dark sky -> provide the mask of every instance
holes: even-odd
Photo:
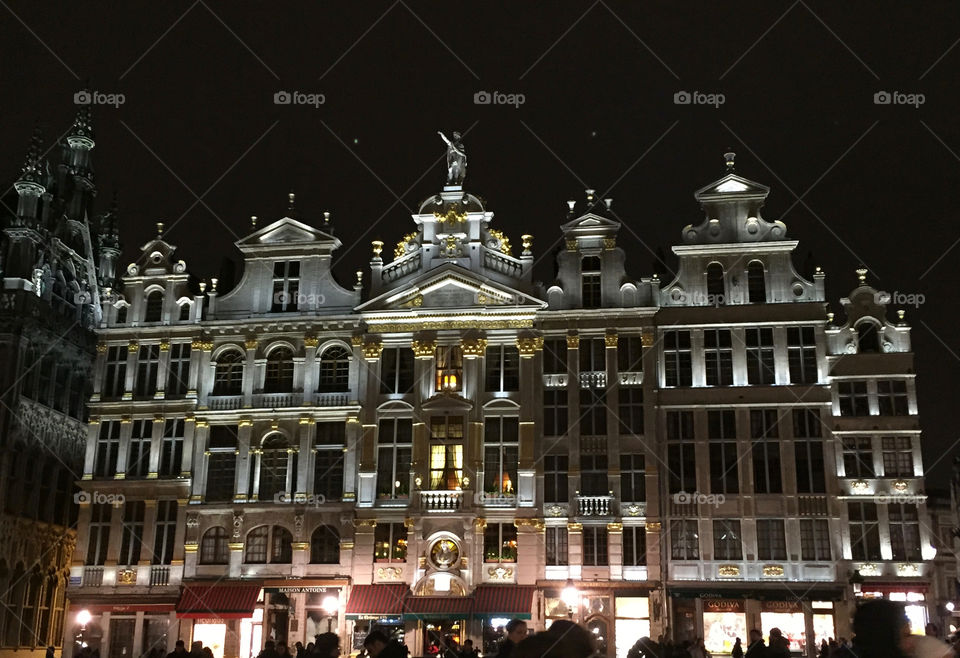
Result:
[[[652,274],[653,250],[679,243],[681,227],[702,217],[691,192],[723,174],[722,154],[729,146],[737,152],[737,172],[773,188],[763,216],[783,219],[800,245],[795,261],[801,267],[809,251],[825,270],[832,311],[856,283],[854,269],[863,262],[878,289],[921,296],[924,304],[906,309],[914,330],[925,459],[934,484],[945,485],[958,438],[951,411],[959,367],[954,273],[960,254],[955,192],[960,188],[960,124],[957,120],[960,8],[955,2],[613,2],[520,1],[501,2],[141,2],[45,3],[0,1],[0,92],[4,116],[0,132],[7,181],[17,174],[34,124],[39,121],[49,140],[66,130],[75,112],[72,96],[88,77],[97,92],[126,96],[122,106],[95,108],[96,164],[101,205],[119,190],[126,264],[162,220],[191,271],[202,277],[217,276],[223,256],[239,256],[231,244],[248,230],[251,213],[265,223],[284,215],[287,191],[296,190],[300,213],[314,224],[329,209],[344,245],[335,269],[348,285],[369,259],[371,238],[393,244],[414,226],[409,216],[419,200],[440,190],[444,149],[436,130],[464,130],[469,159],[467,189],[487,199],[496,224],[518,244],[521,233],[535,234],[534,253],[543,254],[558,239],[568,198],[582,199],[585,186],[614,198],[631,275]],[[276,91],[324,94],[319,108],[273,104]],[[475,92],[523,93],[523,106],[475,105]],[[678,91],[725,95],[721,107],[674,104]],[[924,94],[922,106],[876,104],[878,91]],[[551,277],[549,258],[538,265],[541,279]]]

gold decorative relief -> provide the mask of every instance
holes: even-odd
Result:
[[[137,572],[135,569],[131,569],[122,569],[117,571],[117,585],[135,585]]]
[[[412,348],[416,358],[432,358],[436,353],[437,344],[435,340],[412,340]]]
[[[138,351],[139,347],[139,345],[137,341],[131,340],[128,344],[128,352],[134,353]]]
[[[434,215],[438,223],[444,224],[463,223],[467,218],[467,212],[457,212],[458,206],[451,206],[445,214],[442,214],[438,212],[434,212]]]
[[[375,361],[380,358],[383,348],[382,342],[366,342],[363,346],[363,350],[364,358],[368,361]]]
[[[661,522],[648,522],[644,525],[646,525],[646,529],[648,533],[656,533],[660,532],[661,528]]]
[[[416,231],[405,235],[397,244],[394,251],[394,258],[398,259],[418,249],[419,245],[416,241],[418,234]]]
[[[493,237],[496,244],[494,248],[498,248],[503,253],[507,255],[511,255],[511,247],[509,239],[502,231],[495,229],[488,229],[488,234]]]
[[[641,342],[643,347],[648,348],[653,346],[654,342],[654,335],[653,331],[646,330],[641,333]]]
[[[304,343],[305,347],[310,348],[314,348],[318,346],[319,340],[317,336],[313,335],[307,335],[304,339]]]
[[[258,345],[258,340],[255,338],[249,338],[244,341],[244,345],[245,349],[250,350],[255,350]]]
[[[579,335],[574,334],[570,335],[567,335],[566,338],[568,348],[573,349],[578,348],[580,339]]]
[[[901,493],[907,491],[908,487],[908,483],[904,480],[898,480],[894,482],[893,481],[892,486],[894,490]]]
[[[578,248],[577,239],[566,239],[566,247],[567,251],[575,252]]]
[[[604,249],[609,250],[616,248],[616,238],[604,238],[603,243]]]
[[[487,573],[491,580],[510,581],[513,577],[514,569],[502,565],[488,568]]]
[[[762,569],[763,575],[767,577],[782,577],[785,573],[783,565],[764,565]]]
[[[487,340],[484,338],[466,338],[462,340],[461,345],[462,353],[465,358],[474,358],[484,356],[487,345]]]
[[[607,333],[604,338],[605,342],[605,346],[609,348],[614,348],[618,346],[618,335],[615,333]]]
[[[354,347],[361,347],[364,342],[363,335],[352,335],[351,338],[351,345]]]
[[[159,348],[160,346],[160,351],[163,352],[169,351],[170,345],[170,343],[168,339],[163,339],[160,341]]]
[[[735,565],[720,565],[718,568],[718,575],[725,577],[739,577],[741,573],[739,566]]]
[[[379,580],[401,580],[403,573],[402,568],[398,567],[381,567],[377,569],[377,576]]]
[[[97,344],[97,352],[102,353],[108,352],[107,351],[108,347],[105,343],[101,342]]]

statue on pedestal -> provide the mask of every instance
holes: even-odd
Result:
[[[461,134],[458,132],[454,132],[452,141],[446,137],[443,132],[437,132],[447,145],[447,153],[446,157],[448,174],[447,179],[447,185],[462,185],[465,175],[467,157],[461,139]]]

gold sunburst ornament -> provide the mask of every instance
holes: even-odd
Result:
[[[459,206],[451,206],[444,215],[438,212],[434,212],[434,216],[436,217],[438,223],[442,224],[447,223],[461,223],[465,221],[467,217],[467,213],[463,211],[458,212]]]
[[[394,258],[398,259],[404,256],[408,253],[408,245],[415,244],[414,242],[418,234],[417,232],[412,232],[405,235],[397,244],[394,251]],[[409,250],[413,252],[413,249]]]
[[[495,229],[488,229],[488,234],[496,240],[499,244],[499,250],[506,255],[511,255],[511,247],[509,239],[502,231]]]

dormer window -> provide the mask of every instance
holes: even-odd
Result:
[[[125,324],[127,321],[127,312],[128,306],[124,305],[117,308],[116,319],[116,324]]]
[[[749,303],[764,303],[767,301],[765,283],[765,273],[763,264],[759,261],[753,261],[748,264],[747,271],[748,297]]]
[[[601,261],[599,257],[595,256],[589,256],[583,258],[581,262],[581,300],[583,308],[599,308],[601,305]]]
[[[706,301],[708,305],[718,306],[724,303],[726,291],[725,292],[724,273],[723,266],[719,263],[714,262],[708,265],[706,273],[707,297]]]
[[[458,392],[462,390],[462,353],[459,346],[439,346],[436,352],[436,391]]]
[[[863,320],[856,326],[858,337],[858,353],[876,353],[880,352],[879,328],[877,324],[871,320]]]
[[[163,302],[163,294],[159,291],[155,291],[148,294],[146,300],[146,304],[144,316],[144,322],[149,323],[160,322],[162,318]]]
[[[300,261],[279,261],[274,263],[273,284],[273,291],[271,312],[294,312],[298,310],[299,293]]]

